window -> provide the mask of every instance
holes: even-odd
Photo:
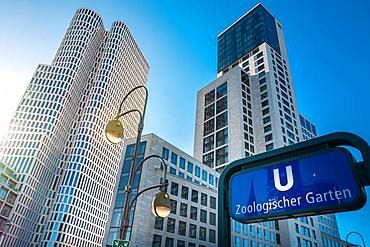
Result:
[[[207,106],[204,111],[204,121],[209,119],[215,115],[215,104],[210,104],[212,105]]]
[[[187,204],[183,203],[181,203],[180,206],[180,216],[187,217]]]
[[[213,149],[214,147],[214,135],[211,135],[209,136],[205,138],[204,137],[203,146],[203,151],[204,153],[209,151]]]
[[[268,97],[268,93],[266,92],[262,94],[261,95],[261,100],[262,100]]]
[[[216,234],[215,230],[209,229],[209,242],[214,243],[216,242]]]
[[[215,98],[215,90],[213,90],[211,91],[205,95],[205,106],[213,102],[214,102]]]
[[[192,188],[191,201],[197,203],[198,203],[198,191],[193,189]]]
[[[188,199],[189,188],[185,186],[182,186],[181,194],[181,198],[186,199]]]
[[[243,224],[243,233],[244,235],[248,235],[248,224]]]
[[[191,205],[190,212],[190,218],[194,220],[197,220],[197,208],[192,206]]]
[[[166,247],[173,247],[174,245],[174,239],[172,238],[166,237],[165,246]]]
[[[159,235],[154,234],[153,237],[152,247],[161,247],[161,243],[162,237]]]
[[[263,118],[263,124],[265,124],[269,122],[270,122],[271,118],[270,120],[270,116]]]
[[[187,171],[192,174],[193,173],[193,169],[194,167],[193,163],[192,163],[188,161]]]
[[[214,175],[210,174],[209,175],[209,183],[212,185],[214,185]]]
[[[217,93],[216,98],[218,99],[227,94],[227,82],[224,82],[222,85],[218,86],[216,90],[217,90]]]
[[[170,172],[171,174],[176,175],[176,169],[172,167],[170,167]]]
[[[203,158],[203,164],[207,165],[209,167],[213,168],[214,164],[213,166],[214,160],[214,152],[209,152],[211,153],[204,154],[202,160]]]
[[[178,233],[179,235],[184,236],[186,235],[186,222],[180,221],[179,220],[179,224]]]
[[[199,178],[200,178],[200,167],[199,166],[195,166],[195,176]]]
[[[163,147],[162,152],[162,158],[166,160],[168,160],[169,156],[169,150],[167,148]]]
[[[228,146],[226,146],[216,150],[216,166],[218,166],[228,162]]]
[[[268,125],[264,127],[264,133],[266,133],[270,131],[271,131],[272,127],[271,129],[271,125]]]
[[[281,244],[280,237],[280,235],[278,234],[276,234],[276,242],[277,244]]]
[[[205,241],[206,241],[206,228],[202,227],[200,227],[199,232],[199,239]]]
[[[211,119],[204,123],[204,136],[208,135],[213,132],[214,132],[214,118]]]
[[[185,159],[181,157],[180,158],[179,167],[183,169],[185,169]]]
[[[216,147],[219,147],[220,146],[228,143],[228,128],[224,128],[226,129],[221,130],[216,133]],[[213,150],[213,145],[212,148]]]
[[[180,185],[174,182],[171,182],[171,189],[170,194],[177,196],[178,194],[178,186]]]
[[[216,102],[216,114],[217,114],[227,109],[227,96],[224,97]]]
[[[163,225],[164,219],[159,217],[156,217],[155,220],[155,229],[162,230],[163,230]]]
[[[206,206],[207,206],[207,194],[201,193],[201,205]]]
[[[274,149],[273,143],[266,145],[266,151],[270,151]]]
[[[175,200],[170,199],[171,203],[171,212],[172,214],[176,214],[177,208],[177,201]]]
[[[216,209],[216,198],[211,196],[210,197],[210,206],[212,209]]]
[[[268,106],[268,100],[266,100],[261,103],[262,107]]]
[[[177,165],[177,154],[173,152],[171,154],[171,163]]]
[[[178,240],[177,243],[177,247],[185,247],[185,241],[181,240]]]
[[[275,236],[274,232],[270,232],[270,241],[273,243],[275,243]]]
[[[268,107],[262,110],[262,114],[265,115],[269,113],[269,108]]]
[[[192,238],[196,238],[196,234],[197,236],[196,231],[196,225],[192,224],[190,224],[189,233],[189,237]]]
[[[228,121],[228,116],[227,111],[221,114],[216,117],[216,130],[217,130],[227,125]]]
[[[235,232],[240,233],[241,233],[241,223],[236,221],[234,221],[235,223],[235,229],[234,227],[235,231]]]
[[[202,180],[206,182],[207,182],[208,174],[206,170],[202,170]]]
[[[241,238],[240,237],[236,237],[235,235],[235,245],[233,246],[238,247],[242,247],[241,242]]]
[[[272,139],[272,134],[268,134],[270,135],[265,136],[265,142],[271,141],[273,138]]]
[[[168,218],[167,221],[167,232],[174,233],[175,229],[175,219],[171,218]]]
[[[211,212],[210,213],[209,218],[210,216],[209,220],[210,224],[211,225],[215,226],[216,224],[216,214]]]
[[[200,222],[205,223],[207,223],[207,211],[206,211],[202,209],[200,209]]]

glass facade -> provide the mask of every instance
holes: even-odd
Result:
[[[132,163],[135,144],[132,144],[127,146],[125,153],[125,156],[123,160],[121,173],[119,181],[118,189],[114,204],[114,208],[112,216],[111,225],[108,237],[108,243],[112,243],[114,239],[119,239],[119,231],[121,224],[122,216],[124,208],[125,196],[125,186],[128,184],[129,174],[132,168]],[[136,196],[140,183],[141,175],[141,171],[142,167],[140,167],[134,177],[134,181],[132,189],[131,200]],[[146,141],[140,143],[137,157],[136,164],[138,164],[143,160],[145,152],[146,146]],[[135,208],[132,208],[130,215],[129,224],[131,225],[133,221],[133,217]]]
[[[218,37],[218,73],[264,42],[268,43],[274,50],[280,53],[280,48],[276,29],[275,18],[261,5],[259,5]]]

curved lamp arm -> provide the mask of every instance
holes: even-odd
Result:
[[[143,115],[142,115],[141,111],[140,111],[136,109],[132,109],[132,110],[127,111],[121,114],[117,114],[115,118],[117,119],[126,115],[133,112],[138,112],[140,117],[140,122],[142,122]]]
[[[166,163],[162,157],[158,155],[150,155],[148,156],[141,161],[134,169],[134,174],[136,174],[136,173],[141,166],[142,166],[145,161],[151,158],[156,158],[160,159],[164,169],[164,172],[163,177],[164,181],[163,183],[167,182],[166,181],[167,164]]]
[[[364,246],[365,247],[366,247],[365,242],[363,237],[359,232],[353,231],[351,232],[349,232],[346,237],[346,246],[349,246],[348,239],[348,237],[352,234],[358,234],[356,235],[360,236],[361,239]]]
[[[147,105],[148,92],[147,88],[143,85],[139,85],[141,86],[138,86],[129,91],[122,100],[119,107],[118,114],[120,114],[121,113],[124,102],[125,102],[129,95],[138,89],[142,88],[145,89],[145,98],[144,111],[142,115],[145,115],[146,103]]]

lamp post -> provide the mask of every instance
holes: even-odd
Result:
[[[353,231],[351,232],[349,232],[346,236],[346,247],[353,246],[352,244],[350,245],[349,246],[348,239],[351,234],[355,234],[359,236],[360,236],[361,239],[364,247],[366,247],[365,242],[363,237],[359,232]]]
[[[147,104],[148,92],[147,88],[144,86],[137,86],[127,93],[121,102],[116,117],[107,123],[105,130],[105,136],[110,143],[115,144],[122,142],[124,138],[124,131],[123,126],[119,119],[120,118],[126,115],[134,112],[138,113],[140,117],[134,150],[129,177],[128,183],[125,187],[126,197],[125,195],[124,209],[119,234],[119,238],[125,240],[129,226],[129,219],[130,211],[139,196],[145,192],[154,189],[159,188],[160,192],[155,195],[152,202],[152,211],[155,216],[164,218],[170,214],[171,206],[169,196],[166,192],[167,185],[166,176],[167,165],[161,156],[157,155],[151,155],[143,159],[140,163],[136,165],[137,156],[144,124],[144,118]],[[138,192],[131,201],[132,188],[135,174],[145,161],[152,158],[157,158],[161,160],[163,171],[163,180],[160,184],[148,187]],[[131,93],[139,89],[145,89],[145,98],[144,107],[142,112],[136,109],[130,110],[122,113],[122,109],[125,101]]]

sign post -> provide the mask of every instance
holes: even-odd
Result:
[[[349,133],[335,133],[304,142],[232,162],[224,170],[221,175],[219,185],[218,228],[218,246],[230,246],[230,218],[243,223],[248,223],[330,213],[355,210],[363,207],[366,201],[366,195],[363,187],[370,184],[370,149],[367,143],[359,137]],[[350,146],[358,149],[361,153],[363,161],[356,163],[350,152],[346,149],[338,146]]]
[[[114,240],[113,243],[113,247],[129,247],[129,241],[123,240],[122,240],[116,239],[118,240]]]

